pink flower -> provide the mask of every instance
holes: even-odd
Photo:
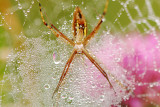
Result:
[[[130,80],[133,76],[135,80],[132,86],[134,83],[135,89],[133,95],[127,101],[123,101],[122,103],[129,106],[130,107],[143,107],[151,105],[160,105],[160,35],[159,33],[151,34],[143,36],[137,33],[133,33],[135,34],[129,34],[128,37],[124,38],[116,38],[111,36],[105,35],[104,34],[105,37],[101,43],[96,46],[92,47],[91,50],[100,62],[102,62],[107,69],[108,69],[110,73],[114,75],[119,80],[124,79],[120,76],[125,74],[126,78],[124,80],[128,79]],[[106,80],[100,72],[94,72],[91,74],[87,72],[89,76],[90,74],[96,80],[95,85],[97,86],[93,90],[89,90],[91,86],[90,79],[88,79],[88,86],[87,90],[83,90],[88,93],[92,96],[94,97],[100,95],[102,95],[105,90],[104,89],[103,85],[107,84],[106,83]],[[90,66],[94,65],[88,62],[88,63]],[[98,49],[96,53],[95,51],[96,47]],[[124,72],[126,69],[127,73]],[[133,82],[132,80],[129,82]],[[113,85],[115,84],[117,83],[113,83]],[[127,83],[128,85],[131,83]]]
[[[135,85],[135,89],[134,91],[135,97],[131,97],[128,101],[124,102],[126,104],[130,106],[131,107],[135,107],[135,104],[140,105],[140,107],[143,107],[151,105],[160,105],[160,95],[159,97],[160,89],[160,65],[160,37],[159,39],[160,34],[156,33],[158,34],[152,34],[144,36],[146,37],[138,36],[136,35],[138,34],[132,35],[134,36],[129,39],[126,39],[125,41],[129,48],[135,49],[134,50],[132,54],[127,54],[122,57],[124,57],[122,61],[121,60],[121,64],[127,71],[131,71],[133,75],[135,75],[136,84]]]

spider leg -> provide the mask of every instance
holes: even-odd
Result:
[[[85,38],[83,42],[84,46],[87,45],[88,41],[93,37],[94,37],[94,36],[98,31],[100,27],[101,23],[102,25],[103,19],[107,11],[108,6],[109,2],[109,0],[107,0],[105,6],[104,10],[101,17],[100,18],[98,23],[90,34]]]
[[[65,66],[61,76],[58,84],[54,92],[53,91],[52,99],[54,95],[58,90],[62,83],[62,82],[64,79],[69,69],[71,63],[74,58],[74,57],[77,52],[78,51],[74,50],[67,62]]]
[[[70,39],[62,33],[52,23],[51,26],[46,23],[43,16],[43,13],[42,13],[42,7],[41,7],[41,4],[39,2],[40,14],[41,14],[41,17],[44,24],[46,26],[53,32],[53,34],[55,34],[56,35],[56,37],[59,37],[59,36],[66,40],[67,42],[69,42],[73,47],[76,44]],[[53,28],[55,28],[53,29]],[[55,30],[57,30],[55,31]],[[58,31],[56,32],[56,31]],[[58,32],[58,33],[57,33]]]
[[[112,87],[115,93],[116,93],[109,79],[107,74],[101,67],[93,57],[89,54],[87,50],[83,49],[83,51],[82,51],[85,55],[97,68],[103,75],[107,80],[109,82],[111,89]]]
[[[132,88],[127,88],[127,86],[123,85],[120,81],[115,78],[112,74],[108,72],[109,75],[113,78],[114,78],[114,81],[118,83],[118,85],[122,87],[122,88],[127,90],[129,94],[129,92],[132,92],[133,94],[135,93],[131,91],[133,91]]]

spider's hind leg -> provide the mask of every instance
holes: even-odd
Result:
[[[93,63],[102,74],[107,80],[109,82],[110,86],[114,91],[116,93],[113,87],[113,86],[110,81],[107,74],[98,63],[88,52],[86,49],[83,49],[83,52],[86,57]]]
[[[68,72],[70,65],[74,58],[74,57],[77,52],[78,51],[74,50],[71,55],[66,64],[63,71],[58,84],[54,92],[53,91],[52,99],[54,95],[57,91],[58,91],[61,85],[63,80],[64,80],[65,77]]]

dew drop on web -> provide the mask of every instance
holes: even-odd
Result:
[[[50,88],[50,85],[49,84],[45,84],[44,87],[46,90]]]
[[[57,56],[57,52],[54,52],[53,55],[53,60],[55,64],[57,64],[61,63],[61,59],[60,58],[58,54]]]

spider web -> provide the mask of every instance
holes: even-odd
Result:
[[[39,1],[31,0],[26,1],[20,0],[11,0],[6,11],[2,7],[0,14],[0,23],[1,35],[6,39],[6,43],[9,48],[13,48],[8,57],[6,67],[3,73],[3,77],[1,80],[0,105],[5,107],[8,106],[31,106],[35,107],[59,105],[60,106],[121,106],[126,105],[131,106],[132,101],[136,99],[136,104],[141,102],[141,106],[160,106],[158,99],[160,94],[159,83],[160,79],[152,80],[148,75],[154,76],[151,78],[159,78],[160,68],[158,54],[160,46],[159,36],[160,24],[160,16],[158,12],[160,4],[159,0],[110,0],[108,10],[105,18],[106,18],[95,38],[90,42],[87,48],[89,50],[101,61],[100,65],[104,68],[107,73],[110,73],[109,78],[111,81],[118,96],[115,95],[113,90],[109,88],[109,84],[105,79],[93,65],[86,57],[77,56],[73,62],[66,78],[58,94],[52,100],[52,94],[57,84],[63,70],[65,63],[72,51],[72,47],[66,44],[60,39],[56,39],[50,31],[43,24],[40,16],[38,4]],[[48,0],[40,1],[44,10],[48,16],[44,18],[49,22],[51,22],[70,38],[72,38],[71,24],[73,16],[73,12],[76,6],[80,7],[87,21],[88,27],[88,32],[91,32],[103,11],[105,0],[100,1],[98,0],[71,0],[67,1],[63,0],[55,1]],[[141,43],[145,45],[153,39],[158,43],[149,49],[155,51],[153,55],[148,53],[153,63],[149,65],[137,58],[135,62],[135,66],[141,66],[141,63],[145,63],[143,68],[145,68],[144,72],[140,72],[140,67],[136,67],[132,65],[132,61],[134,61],[134,56],[137,56],[136,50],[129,49],[128,45],[134,45],[131,43],[135,40],[135,44],[147,35],[153,35],[153,37],[146,42]],[[116,82],[116,79],[132,90],[128,93],[125,88],[121,87],[119,83]],[[123,63],[124,58],[132,59],[126,64]],[[138,49],[148,52],[142,48]],[[153,71],[150,75],[148,71]],[[133,38],[137,36],[138,40]],[[136,92],[138,91],[144,91],[142,92]]]

